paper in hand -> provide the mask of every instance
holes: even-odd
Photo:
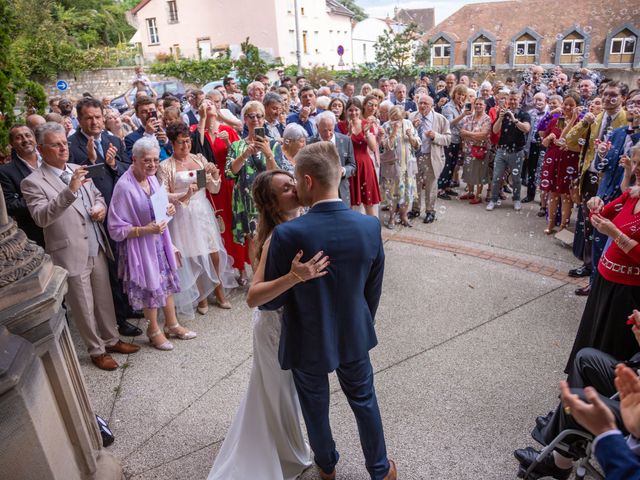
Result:
[[[150,198],[152,205],[153,209],[156,223],[159,223],[163,221],[170,222],[174,218],[167,214],[167,210],[169,203],[169,199],[166,191],[162,187],[155,192]]]

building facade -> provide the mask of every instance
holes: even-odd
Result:
[[[146,61],[153,61],[160,54],[189,58],[209,58],[223,54],[230,48],[233,57],[240,55],[240,45],[248,36],[252,44],[256,45],[266,57],[273,59],[280,58],[284,64],[296,64],[296,34],[294,0],[264,0],[260,2],[221,0],[214,2],[203,0],[144,0],[129,12],[129,21],[137,30],[130,42],[139,46]],[[298,0],[299,41],[303,68],[318,65],[336,68],[342,63],[346,68],[353,65],[352,53],[351,20],[354,14],[335,0]],[[344,51],[341,59],[337,52],[340,45]]]
[[[422,40],[431,44],[431,66],[449,69],[504,69],[525,68],[533,63],[550,66],[620,69],[640,68],[640,49],[638,44],[640,35],[640,9],[636,0],[563,0],[562,14],[554,15],[549,13],[549,3],[541,0],[512,0],[503,2],[470,4],[463,7],[425,34]]]

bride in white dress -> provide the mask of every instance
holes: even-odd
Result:
[[[301,426],[302,416],[291,372],[280,368],[278,357],[278,348],[280,339],[281,311],[265,311],[255,308],[253,315],[253,363],[247,390],[210,472],[207,480],[295,480],[312,464],[310,448],[304,437]],[[256,178],[253,188],[254,200],[260,214],[256,244],[262,250],[246,302],[251,307],[261,305],[284,293],[298,283],[325,275],[328,259],[319,253],[306,263],[300,263],[301,253],[293,260],[291,272],[271,282],[264,282],[264,272],[271,231],[276,225],[296,217],[300,211],[293,177],[290,173],[280,170],[273,170],[262,173]]]

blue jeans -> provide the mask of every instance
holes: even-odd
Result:
[[[495,157],[491,194],[491,201],[496,203],[499,198],[500,191],[502,186],[502,181],[507,170],[512,174],[513,188],[513,200],[516,201],[520,200],[521,178],[521,173],[524,157],[524,150],[514,152],[498,147]]]
[[[342,389],[355,416],[366,466],[372,480],[382,480],[388,473],[390,466],[388,461],[381,418],[373,383],[373,372],[368,354],[365,358],[346,364],[341,364],[336,371]],[[335,447],[329,422],[329,383],[327,374],[318,375],[305,372],[299,369],[292,369],[293,378],[298,395],[311,446],[313,450],[315,463],[326,473],[331,473],[338,461],[339,455]]]

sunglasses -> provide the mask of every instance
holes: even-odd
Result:
[[[251,120],[261,119],[265,118],[263,114],[255,113],[249,113],[245,115],[245,117]]]

